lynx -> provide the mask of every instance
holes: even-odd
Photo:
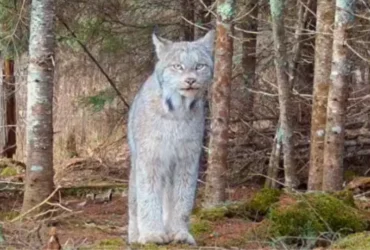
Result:
[[[195,245],[196,243],[193,237],[189,232],[189,217],[194,204],[204,129],[204,94],[212,80],[213,74],[213,53],[214,31],[210,30],[204,37],[194,41],[173,41],[160,37],[153,33],[152,38],[158,60],[155,66],[155,70],[143,85],[135,97],[129,113],[128,130],[128,139],[131,155],[131,167],[129,185],[129,218],[128,239],[129,243],[138,243],[143,244],[150,243],[165,244],[171,242],[183,243]]]

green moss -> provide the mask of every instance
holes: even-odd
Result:
[[[351,181],[356,177],[359,175],[354,171],[352,170],[346,170],[344,173],[344,179],[346,182],[350,182]]]
[[[17,169],[14,167],[8,166],[6,167],[1,171],[0,176],[3,177],[8,177],[17,175],[18,173]]]
[[[107,239],[99,241],[98,243],[90,246],[84,246],[79,248],[79,249],[84,250],[97,249],[112,250],[116,250],[125,249],[126,245],[127,246],[124,240],[120,238],[114,238],[112,239]]]
[[[209,209],[198,209],[194,211],[198,218],[204,220],[215,221],[220,220],[225,218],[240,218],[244,219],[251,218],[255,219],[266,214],[269,210],[272,204],[278,202],[282,191],[275,189],[271,189],[265,188],[260,191],[249,201],[226,203],[224,205]]]
[[[205,209],[198,211],[197,216],[200,218],[198,219],[204,220],[215,221],[224,219],[228,211],[226,206],[221,206],[217,207],[208,209]]]
[[[267,213],[272,205],[280,200],[279,199],[279,198],[282,193],[282,191],[277,189],[274,189],[264,188],[255,195],[249,203],[249,208],[248,208],[251,212],[261,214],[263,215]]]
[[[227,0],[223,3],[217,6],[217,12],[220,16],[222,20],[227,20],[232,18],[234,14],[235,10],[235,1],[231,0]]]
[[[337,241],[332,246],[333,249],[354,250],[365,250],[370,249],[370,232],[361,232],[363,233],[358,233],[350,235]]]
[[[197,221],[193,221],[190,226],[190,233],[195,237],[197,237],[205,233],[210,233],[212,229],[209,221],[203,220],[195,220]]]
[[[307,204],[300,202],[296,204],[282,209],[280,208],[273,208],[269,214],[269,218],[272,222],[272,235],[275,237],[287,236],[291,236],[295,237],[308,235],[307,234],[312,231],[317,232],[322,232],[326,231],[324,226],[319,220],[313,212],[307,212]]]
[[[225,214],[226,217],[233,218],[238,218],[247,219],[250,217],[251,217],[249,209],[249,202],[245,201],[247,202],[237,202],[231,203],[227,205],[227,211]]]
[[[99,242],[98,246],[102,247],[115,246],[121,247],[126,245],[124,241],[122,240],[124,239],[119,238],[115,238],[113,239],[109,239],[103,240]]]
[[[353,193],[351,190],[344,190],[340,191],[332,193],[333,196],[341,200],[346,204],[353,207],[357,207],[356,206],[354,198]]]
[[[278,204],[274,205],[270,212],[268,217],[272,222],[272,228],[271,232],[274,237],[290,236],[291,237],[316,237],[323,233],[327,233],[327,235],[346,235],[350,233],[362,231],[366,229],[367,223],[364,216],[360,211],[331,195],[325,194],[314,194],[310,194],[289,196],[289,204]]]
[[[307,198],[309,198],[308,203],[313,205],[317,212],[322,218],[330,227],[332,231],[336,232],[340,232],[345,234],[353,232],[357,232],[365,230],[367,226],[367,223],[364,216],[360,212],[360,211],[350,206],[343,201],[333,196],[325,194],[317,194]]]
[[[284,11],[284,2],[279,0],[270,0],[270,4],[271,14],[273,18],[278,18],[282,16]]]

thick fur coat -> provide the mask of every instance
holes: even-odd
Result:
[[[213,77],[213,53],[214,31],[210,31],[203,37],[193,42],[173,42],[153,34],[153,42],[158,60],[153,73],[143,85],[137,94],[130,109],[128,127],[128,137],[131,156],[131,168],[129,186],[129,219],[128,238],[130,243],[167,243],[171,241],[192,244],[197,244],[189,231],[189,217],[193,207],[195,197],[204,130],[204,94]]]

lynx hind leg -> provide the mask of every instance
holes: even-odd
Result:
[[[137,243],[139,238],[139,234],[137,222],[137,207],[136,186],[136,178],[135,167],[132,167],[130,171],[129,187],[128,204],[129,214],[128,235],[128,240],[129,244],[136,243]]]
[[[198,173],[198,161],[190,156],[188,160],[183,161],[179,161],[175,169],[174,183],[173,194],[173,203],[172,205],[174,213],[171,214],[170,224],[170,237],[172,241],[180,243],[184,243],[192,245],[196,245],[196,242],[193,237],[189,232],[189,224],[190,216],[193,206],[195,197]]]
[[[138,241],[141,244],[153,243],[160,244],[165,244],[169,242],[169,239],[164,227],[162,208],[163,184],[161,179],[162,175],[158,173],[161,163],[160,161],[151,159],[144,155],[137,158],[136,165],[136,178],[137,187],[136,191],[137,195],[137,214],[138,228],[140,233]]]

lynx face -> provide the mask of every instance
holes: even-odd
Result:
[[[214,31],[210,31],[201,39],[191,42],[173,42],[153,35],[153,40],[159,60],[156,66],[156,75],[167,97],[177,93],[182,96],[195,99],[200,98],[213,78],[213,49]]]

